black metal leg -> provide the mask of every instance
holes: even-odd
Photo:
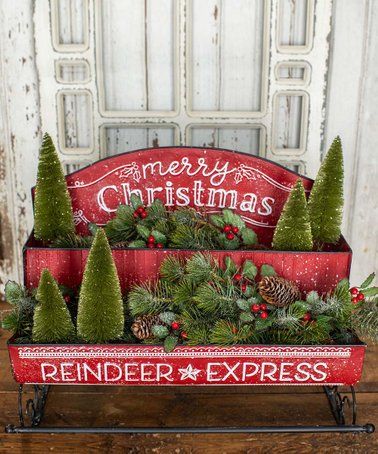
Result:
[[[33,385],[34,397],[27,400],[25,406],[25,414],[30,422],[28,427],[25,426],[25,420],[23,408],[23,386],[21,383],[18,388],[18,410],[19,422],[20,424],[19,429],[27,429],[34,428],[38,427],[42,420],[47,399],[49,389],[49,385]],[[12,425],[8,425],[6,428],[6,432],[14,432],[17,428]]]
[[[351,386],[351,399],[346,396],[342,396],[336,386],[333,387],[325,386],[324,390],[328,399],[332,413],[336,421],[337,425],[325,426],[318,425],[314,426],[271,426],[249,427],[149,427],[39,427],[40,422],[42,421],[49,388],[47,385],[33,385],[34,389],[34,398],[27,400],[25,413],[29,421],[29,425],[25,425],[22,402],[23,386],[20,384],[18,398],[18,410],[20,426],[8,425],[5,429],[7,433],[111,433],[137,434],[162,433],[317,433],[336,432],[345,433],[349,432],[358,433],[373,433],[375,429],[374,425],[369,423],[362,426],[356,424],[357,407],[355,391]],[[350,408],[352,424],[348,425],[345,422],[345,407]]]

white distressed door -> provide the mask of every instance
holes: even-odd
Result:
[[[68,172],[108,155],[145,147],[175,145],[213,146],[243,151],[269,158],[311,176],[317,171],[321,156],[331,11],[332,0],[52,0],[36,0],[34,16],[37,62],[39,81],[42,130],[50,133],[57,141],[59,152]]]

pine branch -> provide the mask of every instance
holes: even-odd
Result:
[[[229,321],[225,320],[218,320],[215,325],[211,333],[210,338],[211,343],[219,345],[231,345],[235,344],[256,343],[258,342],[257,334],[253,332],[253,328],[249,325],[244,325],[240,326]]]
[[[370,300],[365,300],[356,311],[353,315],[352,323],[354,330],[363,338],[368,337],[373,343],[378,344],[378,297]]]
[[[159,281],[156,284],[146,283],[135,286],[130,292],[128,296],[128,303],[132,316],[158,314],[167,310],[169,310],[172,304],[172,297],[170,289],[166,282]]]
[[[134,210],[131,206],[121,205],[117,208],[116,217],[109,221],[106,226],[105,229],[106,234],[111,244],[129,241],[136,239],[137,234],[136,231],[136,221],[133,215],[134,214]]]
[[[66,235],[57,237],[51,244],[51,247],[60,248],[90,248],[93,241],[93,236],[83,236],[73,233],[67,233]]]

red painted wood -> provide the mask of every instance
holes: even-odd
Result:
[[[188,147],[167,147],[146,149],[117,155],[99,161],[66,177],[75,215],[78,233],[87,233],[88,221],[103,225],[112,218],[116,209],[119,204],[129,204],[131,192],[135,191],[140,194],[145,204],[149,205],[154,198],[159,198],[169,207],[189,205],[208,212],[216,212],[225,207],[233,208],[258,234],[260,242],[270,244],[275,226],[290,191],[298,178],[302,179],[307,193],[312,188],[313,180],[303,177],[268,160],[243,153],[217,149],[208,149]]]
[[[22,383],[78,384],[136,385],[182,385],[186,386],[205,385],[210,386],[221,385],[354,385],[360,380],[366,345],[342,346],[279,346],[259,345],[223,347],[209,346],[177,346],[173,353],[166,354],[161,346],[134,345],[23,345],[10,343],[8,347],[15,381]]]
[[[270,251],[210,251],[211,255],[220,260],[229,255],[240,265],[247,259],[251,260],[258,266],[265,264],[273,265],[279,275],[297,282],[302,291],[308,291],[316,289],[320,292],[326,292],[333,288],[339,280],[349,276],[352,253],[343,239],[337,252],[292,252]],[[87,256],[88,250],[77,249],[71,250],[33,247],[31,239],[27,244],[24,251],[25,261],[25,283],[27,287],[37,287],[42,269],[47,267],[58,281],[61,284],[74,287],[80,284]],[[122,289],[127,290],[134,283],[157,278],[160,264],[168,255],[179,255],[190,256],[196,251],[189,251],[146,249],[118,249],[112,251],[118,271]]]

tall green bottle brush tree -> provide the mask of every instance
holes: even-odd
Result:
[[[325,158],[322,163],[312,188],[308,204],[312,233],[314,242],[320,247],[325,243],[335,243],[339,240],[341,233],[341,226],[343,210],[343,183],[344,179],[342,146],[340,137],[336,137],[333,142]]]
[[[48,343],[67,342],[73,339],[75,335],[75,329],[69,311],[61,293],[57,283],[47,268],[42,271],[36,296],[38,303],[35,308],[34,314],[32,336],[33,341],[39,343]]]
[[[43,138],[42,145],[40,151],[34,205],[34,234],[36,238],[45,242],[49,242],[66,235],[74,234],[75,230],[71,201],[63,171],[56,149],[50,136],[46,133]]]
[[[117,339],[122,337],[124,328],[124,311],[121,290],[116,268],[108,241],[105,233],[103,229],[99,228],[96,233],[87,261],[85,269],[79,298],[77,322],[77,326],[78,336],[87,342],[97,343],[101,343]]]
[[[302,181],[298,179],[287,200],[284,206],[276,227],[273,238],[272,247],[277,250],[300,251],[305,251],[312,250],[313,246],[310,221],[304,187]]]

